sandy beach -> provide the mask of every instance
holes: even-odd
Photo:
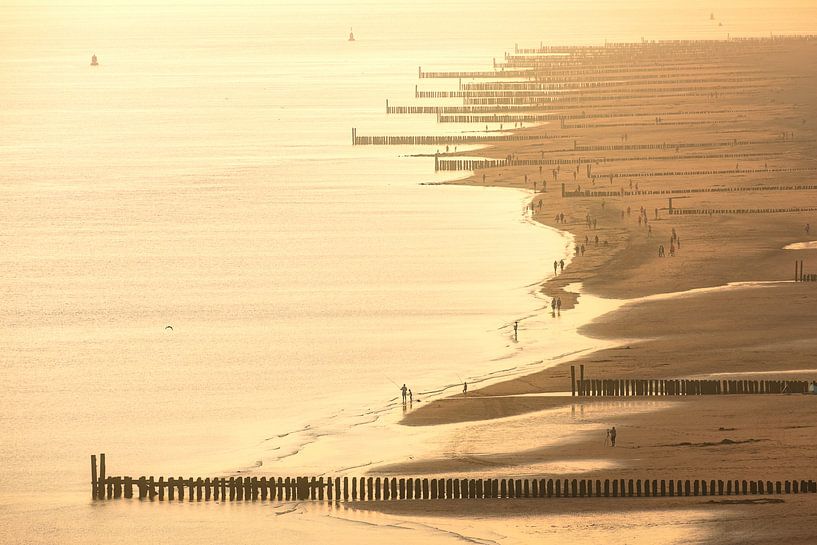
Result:
[[[615,347],[593,352],[538,372],[437,401],[406,415],[403,425],[436,426],[459,422],[493,422],[498,428],[522,414],[544,426],[555,409],[588,412],[601,429],[539,448],[509,433],[501,454],[420,460],[377,470],[387,474],[480,473],[487,467],[516,468],[521,476],[549,475],[562,461],[587,462],[579,477],[596,478],[614,473],[625,478],[744,478],[783,479],[805,474],[813,478],[815,398],[801,395],[748,395],[656,398],[582,398],[543,394],[570,391],[569,366],[582,364],[592,378],[792,378],[815,380],[817,341],[814,336],[816,283],[794,282],[795,260],[803,260],[806,274],[814,271],[815,248],[783,249],[789,244],[813,241],[817,222],[817,190],[805,187],[815,182],[817,43],[813,40],[768,41],[755,46],[712,48],[705,57],[693,56],[691,65],[670,68],[635,57],[630,72],[623,68],[622,80],[642,70],[660,79],[679,81],[673,72],[690,72],[713,93],[669,99],[645,92],[644,99],[596,107],[590,90],[573,112],[586,119],[584,128],[559,127],[558,123],[515,129],[515,134],[570,135],[542,142],[501,142],[481,150],[478,155],[511,163],[477,170],[460,184],[526,188],[533,191],[531,215],[537,222],[572,233],[580,249],[562,272],[541,285],[546,300],[561,297],[564,314],[582,303],[582,293],[628,301],[622,308],[580,328],[583,335],[616,341]],[[534,504],[443,502],[360,506],[412,515],[502,516],[550,517],[556,512],[594,512],[601,524],[633,509],[679,509],[675,521],[685,520],[691,504],[712,514],[696,542],[720,543],[815,542],[815,501],[809,497],[745,503],[686,499],[627,502],[588,500]],[[734,94],[719,94],[718,67],[752,80]],[[620,439],[616,449],[605,445],[603,428],[616,425]],[[690,112],[720,110],[730,113],[667,115],[662,123],[651,112]],[[537,166],[535,162],[559,158],[564,164]],[[681,92],[686,83],[666,83],[661,86]],[[590,117],[616,111],[620,119]],[[547,256],[542,256],[543,272],[552,266]],[[457,159],[455,153],[446,153],[439,160]],[[760,211],[795,208],[803,211]]]

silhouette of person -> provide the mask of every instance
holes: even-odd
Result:
[[[564,259],[561,259],[559,263],[560,265],[560,269],[562,273],[564,270],[565,262],[564,264]]]
[[[517,339],[518,337],[518,321],[515,321],[513,326],[514,332],[514,338]]]
[[[615,448],[616,443],[616,439],[617,433],[615,426],[613,426],[610,430],[610,434],[611,446]]]
[[[464,396],[467,395],[468,386],[466,381],[465,383],[464,381],[463,386],[463,394]]]
[[[412,404],[413,402],[413,395],[411,389],[408,390],[409,403]]]
[[[405,384],[402,385],[401,389],[403,402],[405,405],[406,401],[407,393],[408,390]]]

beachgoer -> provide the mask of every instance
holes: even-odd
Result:
[[[564,264],[564,259],[561,259],[559,262],[561,272],[565,271],[564,270],[565,262]]]
[[[583,256],[585,252],[585,245],[581,245],[581,255]]]
[[[564,214],[562,213],[560,213],[560,222],[563,223],[564,223]]]
[[[468,387],[467,382],[464,382],[463,385],[463,395],[467,395],[467,391]]]
[[[405,405],[406,401],[407,393],[408,390],[405,384],[402,385],[401,389],[403,402]]]
[[[598,246],[599,240],[598,234],[597,236],[596,234],[594,241],[596,246]]]
[[[410,404],[413,403],[413,395],[411,389],[409,389],[408,392],[409,402]]]
[[[553,264],[554,270],[554,275],[556,275],[558,271],[558,262],[556,261],[555,260]]]
[[[560,313],[560,311],[562,304],[560,297],[559,299],[558,297],[556,301],[556,305],[557,313],[561,314]]]
[[[553,314],[555,314],[556,310],[557,301],[556,298],[553,298],[551,304],[551,306]]]
[[[615,448],[617,432],[615,426],[614,426],[610,429],[610,434],[611,446]]]
[[[513,326],[514,332],[514,338],[517,339],[518,337],[518,321],[515,321]]]

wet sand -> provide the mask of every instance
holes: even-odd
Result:
[[[550,474],[565,461],[586,462],[579,476],[619,476],[623,478],[810,478],[817,449],[813,442],[817,396],[724,396],[650,399],[602,400],[530,395],[569,390],[569,366],[583,364],[591,378],[679,378],[761,374],[762,378],[789,377],[812,380],[817,377],[815,325],[817,321],[817,283],[794,283],[794,259],[804,259],[807,274],[815,271],[816,248],[784,249],[787,245],[815,239],[803,226],[817,226],[817,212],[720,212],[724,210],[817,207],[817,190],[790,188],[814,183],[817,165],[814,155],[817,117],[817,44],[813,41],[770,42],[754,51],[721,59],[714,52],[710,60],[755,78],[752,91],[744,94],[645,100],[616,108],[633,113],[659,111],[752,110],[742,114],[677,116],[689,124],[560,128],[557,123],[521,129],[517,133],[572,134],[580,147],[616,145],[622,149],[572,151],[573,141],[558,138],[546,143],[503,142],[481,151],[482,156],[500,159],[583,158],[577,170],[575,164],[543,167],[514,165],[481,169],[459,183],[533,189],[534,220],[571,233],[586,252],[575,256],[563,273],[543,283],[542,294],[563,299],[563,313],[583,302],[575,284],[591,295],[629,300],[628,304],[579,329],[584,335],[620,341],[617,347],[597,351],[539,372],[438,401],[406,415],[403,425],[432,426],[461,422],[484,422],[498,427],[527,414],[531,425],[549,426],[549,415],[558,408],[589,412],[598,432],[584,429],[565,441],[536,448],[523,438],[509,433],[501,454],[421,460],[377,469],[385,473],[485,472],[487,467],[517,468],[519,476]],[[817,539],[814,497],[767,504],[725,504],[723,498],[618,502],[599,500],[552,502],[444,502],[362,506],[406,514],[463,517],[528,516],[543,524],[555,511],[591,510],[605,523],[636,506],[646,510],[694,507],[710,514],[696,542],[722,543],[813,542]],[[626,146],[660,143],[700,144],[704,147],[636,151]],[[716,211],[711,213],[669,214],[668,195],[650,192],[676,190],[673,208]],[[619,429],[619,447],[604,447],[604,429],[612,424]],[[562,196],[561,183],[567,191],[611,191],[619,195]],[[726,172],[714,175],[655,175],[678,170]],[[613,179],[587,177],[586,164]],[[543,255],[543,273],[552,272],[552,261]],[[591,115],[595,106],[589,101],[581,110]],[[658,244],[665,246],[667,257],[658,257]],[[648,223],[637,221],[642,206]],[[690,518],[679,515],[676,524],[687,524]],[[626,173],[653,173],[631,179]],[[761,282],[725,288],[735,282]],[[670,239],[674,228],[681,246]],[[731,191],[710,191],[715,186]]]

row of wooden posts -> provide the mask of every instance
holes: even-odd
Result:
[[[683,110],[672,112],[646,112],[636,111],[624,112],[620,111],[608,112],[576,112],[568,114],[524,113],[506,115],[495,113],[468,115],[450,115],[438,114],[437,123],[498,123],[521,122],[534,123],[552,121],[559,121],[563,124],[565,120],[589,119],[644,118],[679,116],[702,116],[709,117],[722,114],[726,115],[751,113],[758,110],[748,109],[715,109],[713,110]]]
[[[768,208],[746,209],[709,209],[705,208],[701,209],[689,208],[674,208],[668,211],[672,215],[698,215],[731,214],[756,214],[779,213],[810,212],[817,211],[817,207],[784,207],[782,208]]]
[[[497,134],[475,135],[443,135],[421,136],[362,136],[357,134],[357,129],[352,127],[352,145],[419,145],[472,144],[486,142],[509,142],[551,140],[547,134]]]
[[[691,40],[656,40],[636,42],[605,42],[604,46],[584,45],[573,45],[545,46],[541,43],[539,48],[518,48],[518,43],[514,50],[515,54],[538,55],[546,55],[555,53],[576,55],[585,54],[595,57],[617,53],[623,51],[631,52],[672,49],[676,51],[680,49],[687,53],[694,51],[700,51],[708,54],[715,50],[730,50],[737,49],[742,52],[753,46],[762,47],[788,41],[814,41],[817,36],[810,34],[788,34],[779,36],[759,37],[734,37],[727,40],[711,40],[707,39]]]
[[[425,96],[421,93],[464,93],[450,96],[485,96],[484,93],[491,93],[486,96],[514,96],[521,93],[579,90],[600,89],[622,87],[631,88],[641,86],[663,85],[667,84],[678,85],[709,83],[716,85],[727,83],[743,83],[761,81],[767,81],[766,78],[751,76],[734,76],[730,77],[720,74],[713,78],[709,79],[678,77],[668,78],[663,75],[656,75],[655,80],[623,81],[569,82],[549,84],[545,84],[526,82],[478,83],[465,83],[460,85],[460,91],[419,91],[419,84],[415,88],[415,98],[421,98]],[[447,98],[443,96],[430,96],[427,98]],[[667,90],[673,88],[667,86]]]
[[[756,89],[741,87],[712,87],[705,91],[683,91],[659,92],[651,89],[640,92],[631,92],[627,94],[604,94],[598,95],[581,93],[577,94],[553,96],[533,96],[504,98],[506,97],[471,97],[462,99],[465,106],[473,105],[519,105],[523,106],[534,105],[548,107],[555,104],[575,103],[580,104],[598,102],[613,102],[620,103],[624,101],[637,101],[653,99],[663,99],[685,97],[737,96],[755,93]]]
[[[668,50],[672,52],[675,59],[679,56],[674,52],[681,51],[687,54],[697,52],[708,54],[714,51],[722,51],[737,50],[741,53],[750,49],[766,47],[783,42],[800,41],[814,41],[817,37],[812,34],[787,34],[778,36],[748,37],[731,38],[727,40],[655,40],[636,42],[607,42],[603,45],[547,45],[539,44],[539,48],[514,48],[514,53],[522,55],[552,55],[553,53],[577,55],[589,55],[594,58],[605,55],[612,55],[622,52],[633,52],[661,50]]]
[[[577,377],[575,366],[571,366],[571,396],[597,397],[608,396],[620,397],[643,396],[687,396],[741,394],[805,394],[809,393],[809,382],[800,380],[757,380],[675,379],[594,379],[584,376],[584,365],[580,365]]]
[[[322,501],[326,502],[461,499],[578,498],[705,496],[817,493],[817,480],[789,480],[783,481],[732,479],[648,479],[504,478],[500,479],[371,477],[211,477],[204,478],[106,477],[103,471],[98,478],[95,473],[96,456],[92,454],[92,499],[99,500],[139,498],[145,500],[174,501]],[[103,469],[105,454],[100,454]]]
[[[608,88],[569,88],[534,90],[503,90],[499,91],[477,90],[435,91],[420,91],[415,88],[415,98],[465,98],[465,104],[502,104],[556,102],[571,97],[567,100],[607,100],[611,98],[621,97],[626,99],[639,97],[644,98],[649,98],[653,95],[662,97],[671,96],[706,96],[712,91],[755,89],[761,86],[725,86],[721,84],[714,83],[709,86],[665,87],[633,88],[625,84],[618,84],[630,93],[626,95],[610,95],[601,93],[609,93]],[[699,93],[704,90],[708,93],[690,95],[681,93]],[[475,102],[479,100],[492,100],[497,102]]]
[[[538,77],[536,81],[527,80],[505,81],[487,81],[459,83],[457,88],[476,90],[528,90],[545,89],[562,85],[576,85],[611,82],[611,78],[607,76],[587,76],[579,78],[563,78],[555,77],[544,80]],[[614,78],[617,83],[642,83],[647,84],[660,83],[674,79],[685,78],[694,83],[716,82],[724,78],[730,78],[751,77],[761,72],[743,70],[739,71],[722,71],[703,78],[699,74],[685,73],[656,73],[619,75]]]
[[[547,159],[443,159],[435,158],[435,171],[472,171],[482,169],[521,166],[556,165],[578,164],[588,162],[588,158],[579,158],[570,157],[558,159],[553,158]],[[603,157],[598,157],[590,159],[593,163],[623,162],[628,161],[677,160],[708,159],[751,159],[772,157],[781,154],[774,152],[767,153],[720,153],[685,155],[653,156]]]
[[[795,282],[817,282],[817,274],[808,273],[804,273],[803,266],[804,268],[804,264],[803,260],[795,260],[795,276],[794,278]]]
[[[617,178],[645,178],[649,177],[694,176],[710,176],[744,174],[761,173],[785,173],[808,172],[817,170],[817,167],[777,168],[768,168],[767,167],[754,169],[747,168],[731,169],[705,170],[669,171],[636,172],[600,173],[595,174],[591,173],[590,177],[594,179]],[[801,186],[790,186],[793,190],[810,189],[815,186],[810,185],[803,185]],[[754,190],[750,187],[732,189],[732,191],[749,191]],[[678,192],[704,192],[694,189],[678,190]],[[717,189],[713,188],[708,191],[717,191]],[[724,189],[724,191],[730,191],[730,189]]]
[[[644,66],[633,65],[625,66],[615,66],[603,63],[583,63],[573,67],[555,68],[544,66],[540,68],[535,65],[520,69],[510,69],[506,70],[494,59],[493,66],[499,69],[489,70],[461,71],[423,71],[422,67],[418,67],[418,79],[487,79],[508,78],[531,79],[538,81],[604,75],[609,79],[612,75],[617,78],[621,76],[646,72],[658,72],[665,74],[670,70],[651,64]],[[721,74],[722,66],[693,64],[673,67],[677,70],[683,70],[693,73],[712,71],[716,76]]]
[[[817,190],[817,183],[807,185],[773,186],[719,186],[699,188],[650,189],[628,190],[622,187],[614,190],[601,190],[563,191],[563,197],[616,197],[650,195],[672,195],[702,193],[760,192]],[[790,171],[790,169],[763,169],[758,172],[773,172]],[[596,179],[605,177],[592,175]]]

